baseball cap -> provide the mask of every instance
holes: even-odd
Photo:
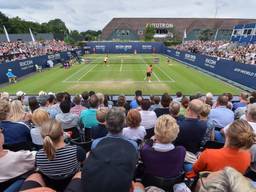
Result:
[[[26,93],[22,91],[18,91],[16,94],[17,97],[25,96],[26,94]]]
[[[101,140],[93,150],[92,148],[90,155],[85,161],[82,173],[82,186],[84,191],[89,192],[112,192],[116,191],[121,192],[128,192],[132,185],[132,181],[134,176],[137,161],[138,157],[137,151],[133,145],[128,141],[121,138],[116,138],[108,137]]]

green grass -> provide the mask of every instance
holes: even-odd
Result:
[[[0,89],[2,91],[6,91],[13,94],[20,90],[24,91],[28,94],[37,94],[41,90],[49,92],[50,91],[54,92],[67,91],[73,94],[77,94],[87,90],[93,90],[97,92],[102,92],[106,94],[129,94],[133,95],[135,90],[140,89],[142,90],[144,94],[161,94],[165,92],[172,94],[178,91],[181,91],[185,94],[194,94],[198,92],[204,93],[209,92],[216,94],[220,94],[224,92],[230,92],[235,95],[240,93],[241,90],[218,79],[205,74],[195,69],[191,68],[176,61],[171,60],[170,64],[167,64],[166,57],[161,55],[154,55],[149,54],[137,55],[109,55],[109,65],[104,65],[103,62],[104,55],[89,55],[90,64],[75,64],[69,69],[64,69],[57,66],[50,70],[46,70],[41,73],[36,73],[21,80],[15,84],[5,86]],[[153,69],[152,83],[150,83],[144,80],[147,63],[152,65],[154,56],[160,58],[160,64],[154,64]]]

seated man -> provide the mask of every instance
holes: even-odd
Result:
[[[17,77],[13,74],[12,69],[8,69],[8,73],[7,71],[6,76],[8,77],[9,81],[9,83],[13,83],[11,82],[16,83],[16,79]]]

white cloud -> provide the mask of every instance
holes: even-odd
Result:
[[[101,29],[114,17],[214,17],[216,8],[216,0],[135,0],[126,1],[122,0],[96,0],[92,1],[86,0],[27,0],[19,1],[21,0],[0,0],[0,11],[1,11],[11,17],[18,16],[25,19],[40,22],[46,22],[51,19],[58,18],[62,19],[71,30],[76,29],[80,31],[84,31],[90,29]],[[217,0],[218,13],[218,17],[252,18],[256,18],[256,14],[255,10],[256,4],[256,0]]]

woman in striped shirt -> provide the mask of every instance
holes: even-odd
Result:
[[[81,162],[83,162],[85,158],[85,153],[82,148],[65,144],[63,135],[64,133],[60,123],[55,120],[49,120],[43,124],[41,128],[41,132],[43,139],[43,149],[39,150],[36,156],[36,166],[42,175],[47,187],[50,187],[58,191],[62,191],[64,189],[71,179],[80,169]]]

